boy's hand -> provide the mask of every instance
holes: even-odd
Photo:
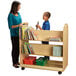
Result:
[[[36,28],[39,28],[39,25],[36,25]]]
[[[39,27],[39,25],[36,25],[36,31]]]
[[[44,30],[38,25],[36,25],[37,30],[39,27],[40,30]]]

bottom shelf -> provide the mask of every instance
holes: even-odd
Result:
[[[46,65],[45,66],[33,65],[21,64],[19,65],[22,67],[32,68],[39,69],[50,70],[59,71],[63,71],[64,70],[63,67],[63,62],[59,61],[48,61]]]

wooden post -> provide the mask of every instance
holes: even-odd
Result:
[[[68,63],[68,24],[66,24],[64,25],[63,34],[63,69],[65,69],[67,67]]]

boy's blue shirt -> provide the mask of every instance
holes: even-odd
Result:
[[[49,21],[44,21],[42,28],[44,30],[50,30],[50,25]]]
[[[18,11],[18,16],[16,16],[11,13],[9,13],[8,18],[8,24],[10,31],[11,36],[19,36],[19,27],[13,28],[12,29],[12,25],[20,25],[18,24],[22,23],[22,21],[20,13]]]

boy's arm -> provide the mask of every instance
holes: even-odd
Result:
[[[35,26],[41,30],[44,30],[38,25]]]
[[[38,28],[41,30],[44,30],[39,26],[38,24]]]

